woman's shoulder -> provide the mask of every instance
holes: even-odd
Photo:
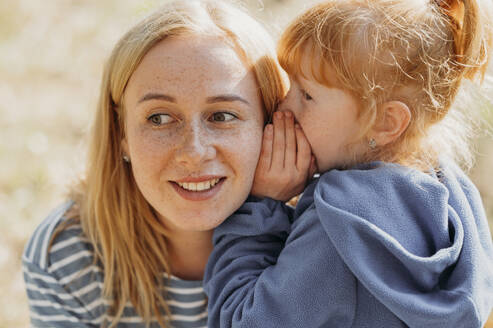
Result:
[[[33,265],[44,271],[52,272],[68,263],[76,258],[81,259],[86,258],[80,266],[88,264],[87,257],[92,257],[93,248],[83,233],[80,223],[76,222],[68,222],[67,213],[74,205],[74,201],[67,201],[57,207],[40,223],[31,236],[25,247],[22,260],[26,264]]]
[[[103,270],[94,260],[94,254],[92,246],[85,236],[80,224],[76,221],[70,221],[67,217],[70,210],[74,205],[74,201],[67,201],[56,208],[43,220],[35,230],[25,247],[22,262],[24,279],[31,312],[31,318],[35,326],[38,322],[43,326],[74,326],[78,323],[77,327],[87,324],[96,325],[101,324],[104,317],[106,306],[101,297],[101,290],[103,279]]]

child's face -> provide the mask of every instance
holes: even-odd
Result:
[[[317,82],[311,73],[311,65],[306,58],[301,65],[306,77],[298,76],[290,76],[291,85],[289,93],[280,105],[280,111],[289,110],[293,112],[297,121],[301,126],[310,144],[320,172],[326,171],[332,168],[347,164],[352,161],[352,154],[362,152],[363,146],[354,143],[362,124],[357,120],[358,104],[355,97],[337,87],[338,83],[334,77],[333,87],[328,87]],[[346,147],[351,144],[351,148]],[[332,76],[336,76],[328,72]]]

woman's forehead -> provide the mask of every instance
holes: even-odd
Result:
[[[189,37],[171,38],[162,41],[155,45],[145,56],[131,77],[127,86],[125,98],[129,97],[135,99],[150,91],[155,92],[161,92],[178,97],[202,97],[220,94],[236,93],[249,98],[257,96],[257,85],[251,68],[247,67],[234,50],[225,42],[218,38],[194,36]]]
[[[184,38],[170,38],[162,41],[155,45],[144,57],[134,73],[136,75],[143,73],[163,79],[189,78],[195,76],[203,76],[213,78],[222,78],[228,80],[240,79],[246,75],[249,69],[240,59],[237,53],[227,44],[219,38],[192,36]]]

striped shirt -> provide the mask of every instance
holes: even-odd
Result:
[[[58,235],[49,248],[51,238],[57,226],[65,219],[64,215],[73,203],[68,201],[51,213],[38,227],[26,245],[23,256],[23,272],[30,309],[31,323],[33,327],[98,327],[104,323],[112,322],[112,317],[106,313],[110,303],[102,298],[103,277],[104,273],[100,264],[93,264],[93,247],[84,236],[80,225],[73,225],[66,228]],[[169,278],[163,274],[166,298],[172,314],[170,323],[172,327],[184,327],[188,328],[207,327],[207,303],[201,281],[188,281],[173,277]],[[131,304],[127,303],[122,316],[118,322],[117,327],[145,327],[145,323]],[[149,327],[159,327],[157,320],[152,323]]]

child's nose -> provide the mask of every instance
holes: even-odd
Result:
[[[288,103],[286,98],[284,98],[279,104],[277,110],[279,111],[283,111],[283,112],[287,110],[288,110],[288,108],[287,103]]]
[[[291,105],[293,101],[293,92],[291,88],[288,93],[287,93],[285,97],[280,103],[278,107],[278,110],[281,111],[285,111],[289,110],[293,111],[293,108],[290,108]]]

